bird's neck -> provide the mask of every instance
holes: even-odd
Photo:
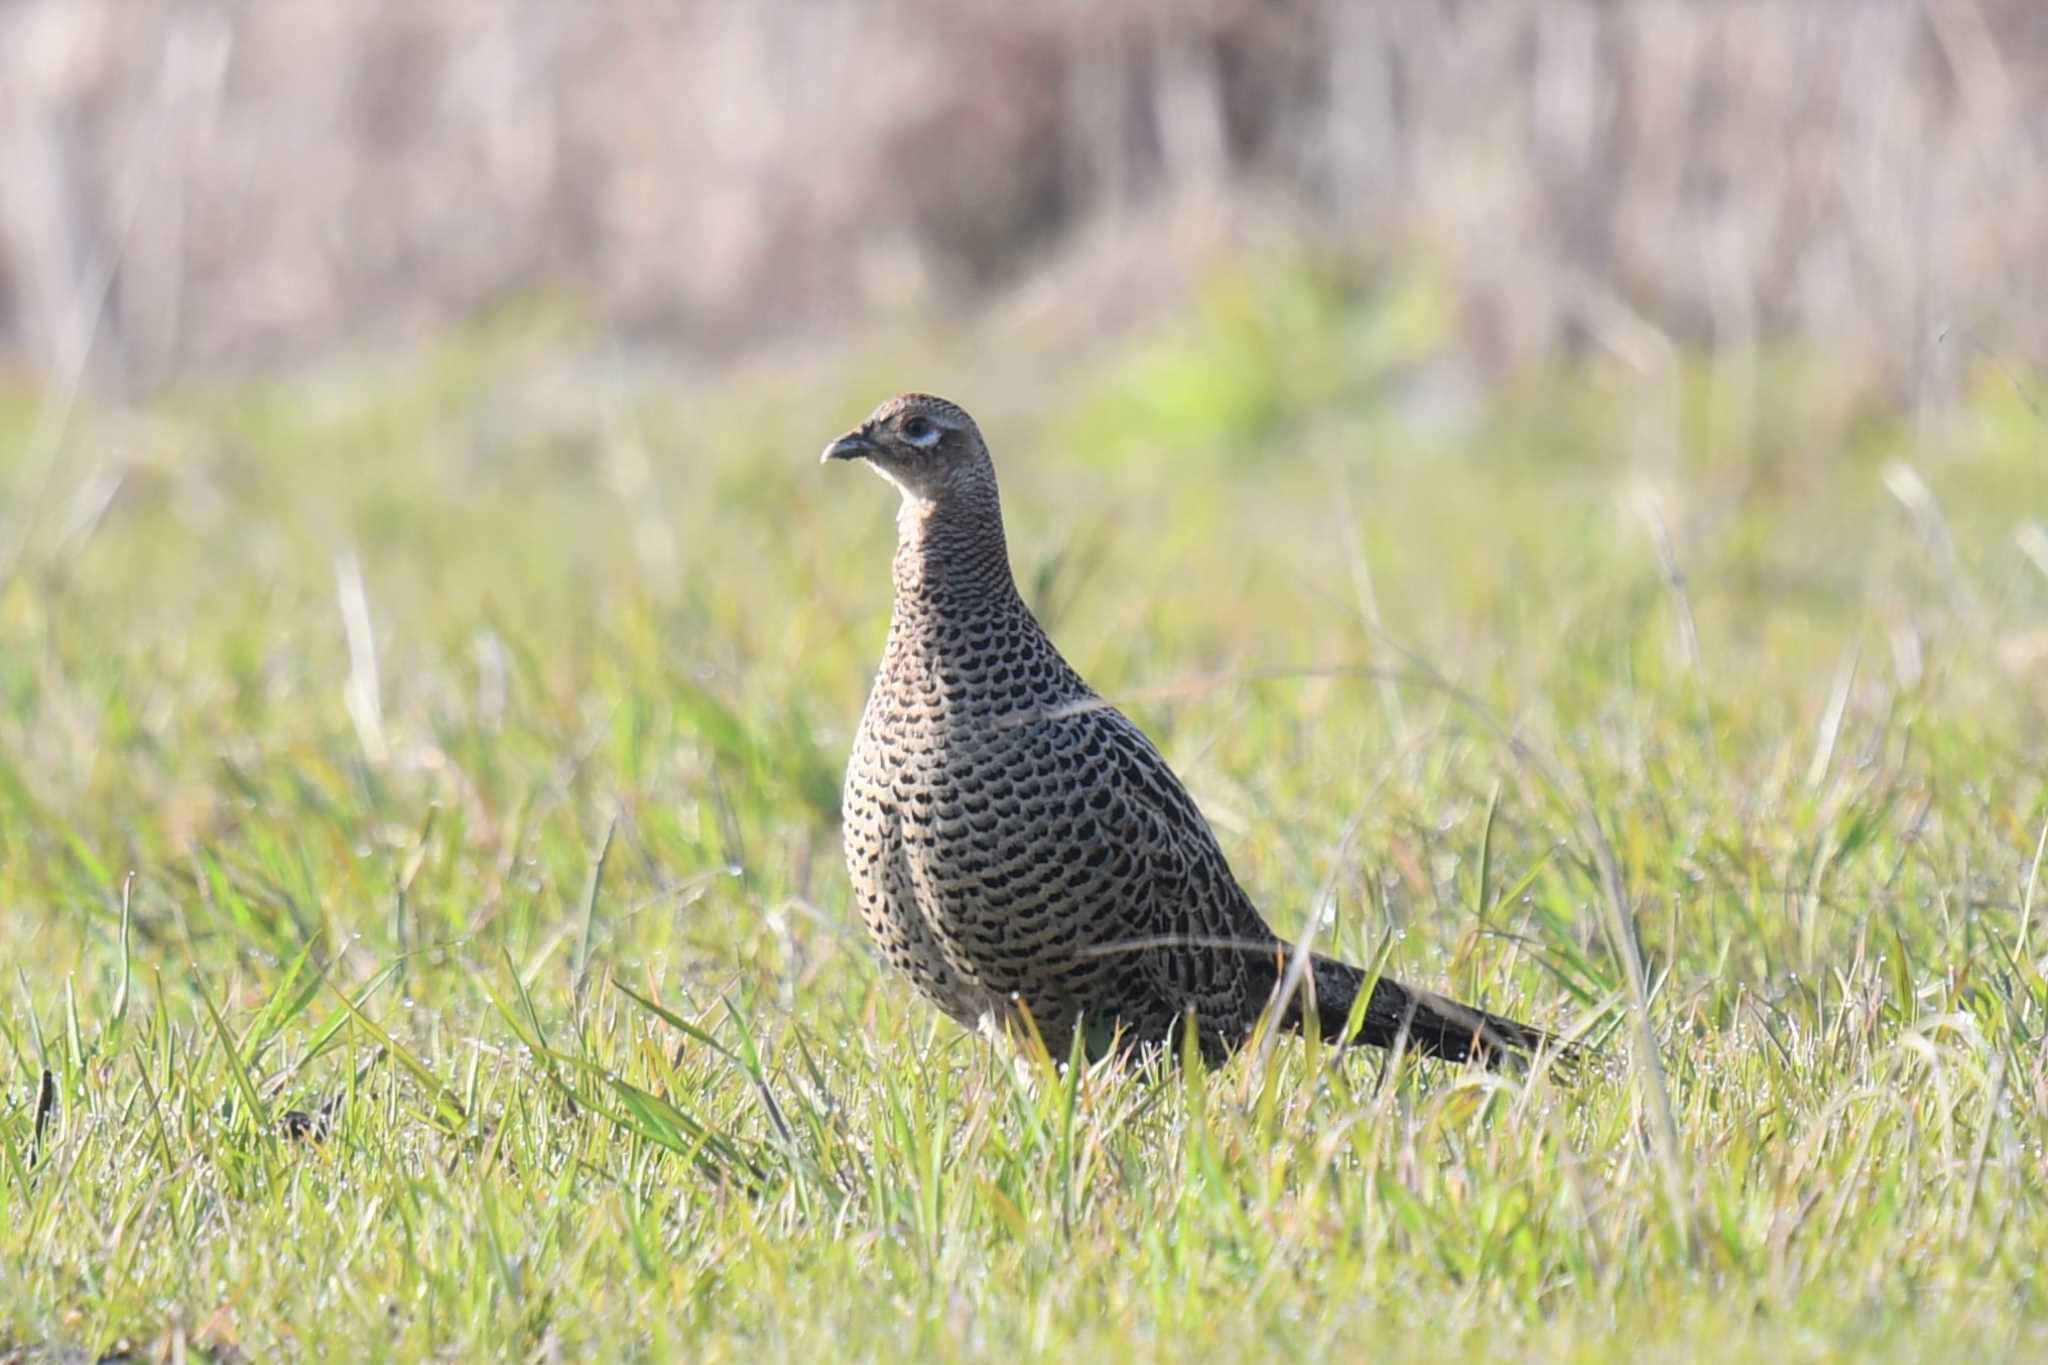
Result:
[[[1009,565],[998,497],[992,481],[947,489],[940,498],[927,501],[907,496],[899,515],[899,542],[894,561],[896,620],[891,638],[923,624],[1021,606]]]

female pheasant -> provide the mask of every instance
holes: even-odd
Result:
[[[974,420],[954,403],[914,392],[891,399],[824,451],[824,460],[862,460],[901,490],[893,624],[850,758],[843,791],[844,850],[859,911],[889,961],[938,1007],[963,1024],[1037,1035],[1054,1057],[1066,1057],[1078,1030],[1088,1054],[1174,1043],[1190,1023],[1203,1054],[1218,1060],[1245,1041],[1285,977],[1292,947],[1269,927],[1236,880],[1208,824],[1158,750],[1128,718],[1100,698],[1064,660],[1019,595],[1010,571],[993,462]],[[1397,1045],[1456,1061],[1533,1052],[1553,1041],[1540,1030],[1380,977],[1348,1042]],[[1317,954],[1277,1019],[1299,1029],[1310,1001],[1323,1038],[1341,1040],[1367,978],[1361,969]]]

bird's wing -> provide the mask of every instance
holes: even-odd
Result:
[[[1064,741],[1087,758],[1075,784],[1098,826],[1093,832],[1120,854],[1095,923],[1097,952],[1131,948],[1139,967],[1133,982],[1150,992],[1152,1009],[1170,1019],[1193,1007],[1208,1032],[1242,1033],[1264,1004],[1264,991],[1253,992],[1253,957],[1270,957],[1280,945],[1237,882],[1208,823],[1162,755],[1134,723],[1106,703],[1094,703],[1059,719]]]

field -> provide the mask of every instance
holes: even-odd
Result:
[[[2001,1358],[2048,1355],[2048,978],[2048,427],[2040,378],[1972,353],[1957,401],[1903,413],[1798,349],[1674,356],[1640,369],[1602,356],[1493,387],[1436,362],[1447,306],[1426,277],[1352,281],[1292,260],[1221,271],[1185,317],[1093,349],[1008,324],[702,375],[625,349],[562,309],[524,308],[420,350],[175,389],[139,408],[12,391],[0,407],[0,1360],[185,1352],[191,1359],[1283,1358],[1292,1360]],[[1415,980],[1597,1040],[1607,1064],[1527,1078],[1333,1053],[1291,1039],[1211,1073],[1013,1066],[880,972],[850,915],[836,832],[838,773],[886,627],[894,494],[858,469],[817,467],[821,443],[900,387],[930,387],[974,409],[997,452],[1019,582],[1073,662],[1150,730],[1210,816],[1240,876],[1278,925]]]

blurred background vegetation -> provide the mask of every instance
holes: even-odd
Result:
[[[123,386],[418,336],[535,294],[574,300],[609,330],[715,360],[770,342],[815,346],[880,321],[951,319],[992,307],[1055,312],[1081,337],[1155,316],[1186,301],[1202,263],[1274,241],[1306,242],[1372,269],[1425,262],[1445,286],[1446,346],[1464,378],[1485,382],[1562,353],[1655,369],[1673,345],[1742,350],[1787,334],[1826,347],[1832,365],[1909,402],[1945,401],[1980,354],[2042,358],[2048,210],[2048,29],[2034,0],[1892,0],[1372,5],[1333,0],[763,2],[490,5],[461,0],[295,6],[160,0],[17,0],[0,11],[0,347],[19,372],[63,372],[89,334],[94,372]]]

